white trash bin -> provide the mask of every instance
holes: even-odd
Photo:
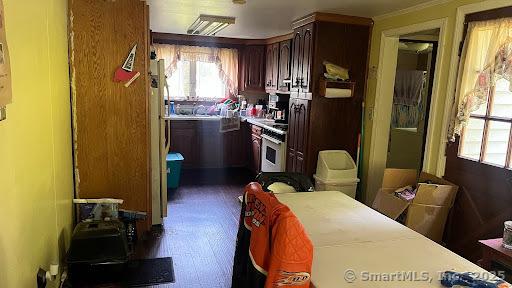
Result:
[[[357,185],[360,181],[357,177],[357,167],[349,153],[343,150],[328,150],[319,152],[316,174],[314,175],[315,183],[315,191],[339,191],[353,198],[356,196]]]
[[[327,181],[324,179],[320,178],[316,175],[314,175],[315,183],[315,191],[339,191],[347,195],[352,198],[355,198],[357,189],[357,184],[361,181],[357,178],[355,179],[341,180]]]

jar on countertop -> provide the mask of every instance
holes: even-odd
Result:
[[[512,221],[506,221],[504,224],[504,230],[503,243],[503,247],[507,248],[508,249],[512,249]]]

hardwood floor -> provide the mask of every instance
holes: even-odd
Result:
[[[136,258],[173,257],[176,283],[152,287],[182,287],[186,288],[217,287],[231,287],[232,266],[238,226],[240,207],[237,197],[242,194],[244,186],[254,179],[248,170],[242,169],[229,169],[227,170],[183,170],[181,187],[174,191],[169,191],[168,217],[164,219],[164,226],[160,229],[155,229],[147,239],[137,244]]]

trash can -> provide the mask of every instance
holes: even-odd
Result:
[[[167,162],[167,187],[173,189],[174,189],[178,188],[180,180],[182,162],[184,161],[184,157],[179,153],[169,153],[166,158]]]
[[[357,168],[352,158],[349,153],[343,150],[328,150],[319,152],[316,174],[314,175],[315,183],[315,191],[339,191],[353,198],[356,196],[357,185],[360,181],[357,177]]]

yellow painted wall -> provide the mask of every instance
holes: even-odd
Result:
[[[4,0],[7,37],[11,56],[13,91],[13,103],[7,106],[8,120],[0,122],[0,216],[0,287],[10,288],[35,287],[35,277],[38,267],[49,268],[49,264],[59,261],[69,241],[73,218],[71,201],[73,193],[70,106],[69,90],[67,36],[67,0]]]
[[[478,2],[482,2],[482,0],[455,0],[449,2],[429,7],[404,14],[383,19],[376,19],[374,25],[370,55],[370,67],[378,67],[379,62],[380,44],[381,36],[383,31],[416,24],[442,18],[448,18],[446,36],[446,46],[438,48],[443,50],[444,56],[444,60],[440,65],[440,69],[435,73],[440,73],[439,78],[439,83],[442,93],[438,95],[440,104],[438,110],[434,111],[436,123],[428,129],[433,129],[433,139],[440,139],[442,130],[442,120],[445,107],[445,103],[451,57],[453,35],[455,27],[456,15],[456,11],[458,7]],[[367,109],[365,117],[365,133],[363,163],[363,189],[365,189],[368,177],[368,168],[371,138],[373,122],[370,118],[371,108],[374,108],[376,92],[376,88],[377,78],[370,76],[368,80],[368,87],[366,99],[366,105]],[[365,195],[364,199],[371,201],[374,191],[364,191]],[[436,141],[432,151],[435,155],[439,155],[439,143]],[[435,157],[434,162],[429,164],[433,167],[437,166],[437,157]]]

